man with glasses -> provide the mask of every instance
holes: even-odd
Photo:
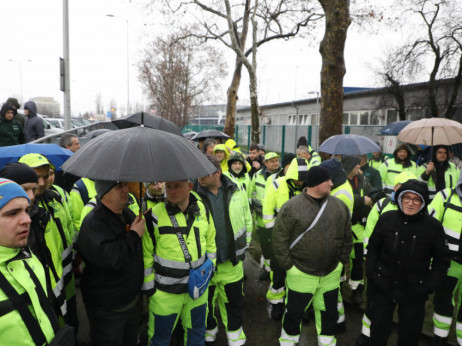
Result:
[[[386,345],[393,325],[393,311],[398,304],[398,345],[418,345],[425,314],[425,303],[431,293],[436,291],[442,283],[448,269],[450,261],[450,255],[441,223],[430,216],[426,212],[429,199],[427,187],[425,183],[413,179],[406,182],[397,190],[396,195],[398,210],[390,211],[381,215],[369,241],[366,265],[366,274],[368,278],[367,297],[368,311],[371,322],[370,345]]]

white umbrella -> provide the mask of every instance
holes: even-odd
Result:
[[[456,121],[444,118],[425,118],[420,120],[412,122],[401,130],[397,137],[400,141],[417,145],[426,145],[430,146],[439,145],[453,145],[458,143],[462,143],[462,124]]]

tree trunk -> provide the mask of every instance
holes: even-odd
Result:
[[[462,54],[459,59],[459,63],[458,70],[456,77],[455,77],[449,102],[446,108],[444,116],[446,118],[452,119],[456,109],[454,106],[458,95],[460,84],[461,86],[462,72]]]
[[[223,132],[227,134],[230,138],[234,138],[235,126],[236,109],[236,105],[238,97],[238,92],[240,84],[241,79],[242,65],[242,61],[238,55],[236,59],[235,68],[231,84],[227,91],[227,102],[225,126]],[[232,33],[230,29],[230,36],[235,35],[239,45],[241,51],[244,51],[248,32],[248,27],[250,16],[250,0],[246,0],[244,11],[243,22],[242,27],[242,31],[239,36],[235,23],[233,29]]]
[[[259,113],[259,109],[257,92],[257,88],[256,75],[254,70],[251,74],[249,70],[250,85],[249,86],[250,91],[251,113],[252,130],[251,135],[251,144],[259,144],[260,140],[260,130]]]
[[[321,83],[321,107],[319,137],[319,143],[333,135],[342,134],[343,105],[343,78],[346,71],[344,57],[344,51],[348,28],[351,21],[349,14],[349,0],[318,0],[325,11],[326,25],[325,34],[320,45],[320,51],[322,58]]]
[[[239,58],[236,58],[235,67],[231,83],[227,90],[227,96],[226,117],[225,124],[223,132],[227,134],[230,138],[234,138],[235,126],[236,109],[236,105],[238,97],[238,92],[241,79],[242,67],[243,64]]]

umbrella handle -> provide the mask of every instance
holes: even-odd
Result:
[[[433,159],[433,140],[434,130],[434,126],[432,126],[431,134],[432,132],[431,140],[431,144],[430,157],[430,161],[434,160]]]

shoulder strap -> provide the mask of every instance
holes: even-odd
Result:
[[[390,202],[392,200],[388,197],[386,197],[380,205],[379,203],[379,206],[378,211],[380,215],[381,215],[383,211]]]
[[[4,274],[0,272],[0,287],[8,297],[16,310],[18,311],[33,340],[36,345],[42,345],[46,343],[46,339],[41,329],[39,324],[35,318],[34,318],[25,301],[18,293],[8,281],[4,275]]]
[[[38,279],[36,275],[26,261],[24,261],[24,265],[34,283],[36,287],[36,291],[41,305],[49,320],[55,333],[57,333],[60,328],[57,316],[51,308],[49,301],[46,296],[41,284]]]
[[[301,239],[301,238],[315,226],[322,214],[328,202],[328,200],[327,198],[325,202],[324,202],[315,218],[309,227],[301,234],[300,234],[290,246],[290,251]]]
[[[82,179],[80,179],[74,184],[76,184],[78,188],[84,205],[85,205],[88,203],[89,199],[88,190],[85,184]]]
[[[178,230],[176,234],[178,239],[185,258],[185,261],[191,265],[192,258],[188,250],[186,243],[182,234],[179,229],[180,228],[176,219],[174,215],[169,215],[171,221],[174,228]],[[194,221],[194,217],[193,216],[189,216],[188,218],[187,216],[187,233],[188,235]]]
[[[459,207],[451,203],[450,204],[453,195],[455,194],[458,196],[456,193],[456,188],[452,189],[450,195],[443,201],[444,209],[442,217],[440,222],[443,223],[444,221],[444,219],[447,209],[452,209],[457,211],[458,212],[462,212],[462,208]],[[444,193],[443,195],[445,197],[446,197]],[[460,196],[459,199],[460,201]]]

